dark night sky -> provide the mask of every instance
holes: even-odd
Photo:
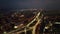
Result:
[[[17,9],[21,8],[19,9],[30,8],[40,8],[53,9],[60,9],[60,0],[0,0],[0,10],[1,8],[4,9],[14,9],[19,8]]]

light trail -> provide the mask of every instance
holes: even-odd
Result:
[[[41,13],[39,12],[36,16],[30,23],[23,27],[13,31],[8,33],[9,34],[14,34],[14,32],[17,34],[24,32],[26,33],[26,31],[32,30],[32,34],[35,34],[35,31],[38,24],[41,23],[41,18],[43,17],[39,18],[38,18]],[[36,19],[37,21],[37,22],[34,26],[30,27],[29,27]],[[26,29],[25,31],[25,29],[21,31],[17,31],[23,28],[26,27],[30,29]],[[16,31],[18,32],[15,32]]]
[[[29,25],[33,23],[36,19],[36,18],[38,18],[40,14],[40,11],[35,18],[34,20],[32,20],[28,25],[27,23],[27,27],[29,27]]]
[[[43,16],[43,14],[42,17],[39,19],[37,16],[37,22],[33,27],[33,29],[32,34],[35,34],[36,29],[39,23],[40,25],[41,21],[41,20]]]

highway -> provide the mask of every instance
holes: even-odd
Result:
[[[36,34],[36,31],[35,31],[37,27],[37,25],[41,23],[41,20],[43,16],[44,15],[40,16],[41,13],[39,11],[38,13],[34,19],[29,23],[25,26],[24,26],[21,28],[19,28],[10,32],[6,33],[9,34],[19,34],[23,32],[25,32],[25,34],[26,34],[27,31],[32,30],[32,34]],[[37,21],[35,25],[31,27],[28,27],[35,21]],[[23,31],[22,29],[23,27]],[[19,30],[20,30],[20,31],[19,32]]]

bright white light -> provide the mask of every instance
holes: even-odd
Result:
[[[48,29],[50,27],[45,27],[45,29]]]
[[[8,33],[6,32],[4,32],[4,34]]]
[[[14,28],[18,28],[18,26],[14,26]]]
[[[56,22],[53,24],[60,24],[60,22]]]

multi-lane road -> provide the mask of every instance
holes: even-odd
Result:
[[[17,28],[17,29],[7,33],[8,34],[19,34],[23,32],[26,34],[27,34],[27,31],[31,30],[32,32],[32,34],[36,34],[36,29],[39,23],[40,25],[41,21],[41,20],[43,16],[44,15],[40,16],[40,14],[42,13],[38,12],[34,19],[29,23],[25,26],[24,26],[21,28]],[[31,27],[29,27],[30,25],[34,23],[34,21],[37,21],[35,25]]]

